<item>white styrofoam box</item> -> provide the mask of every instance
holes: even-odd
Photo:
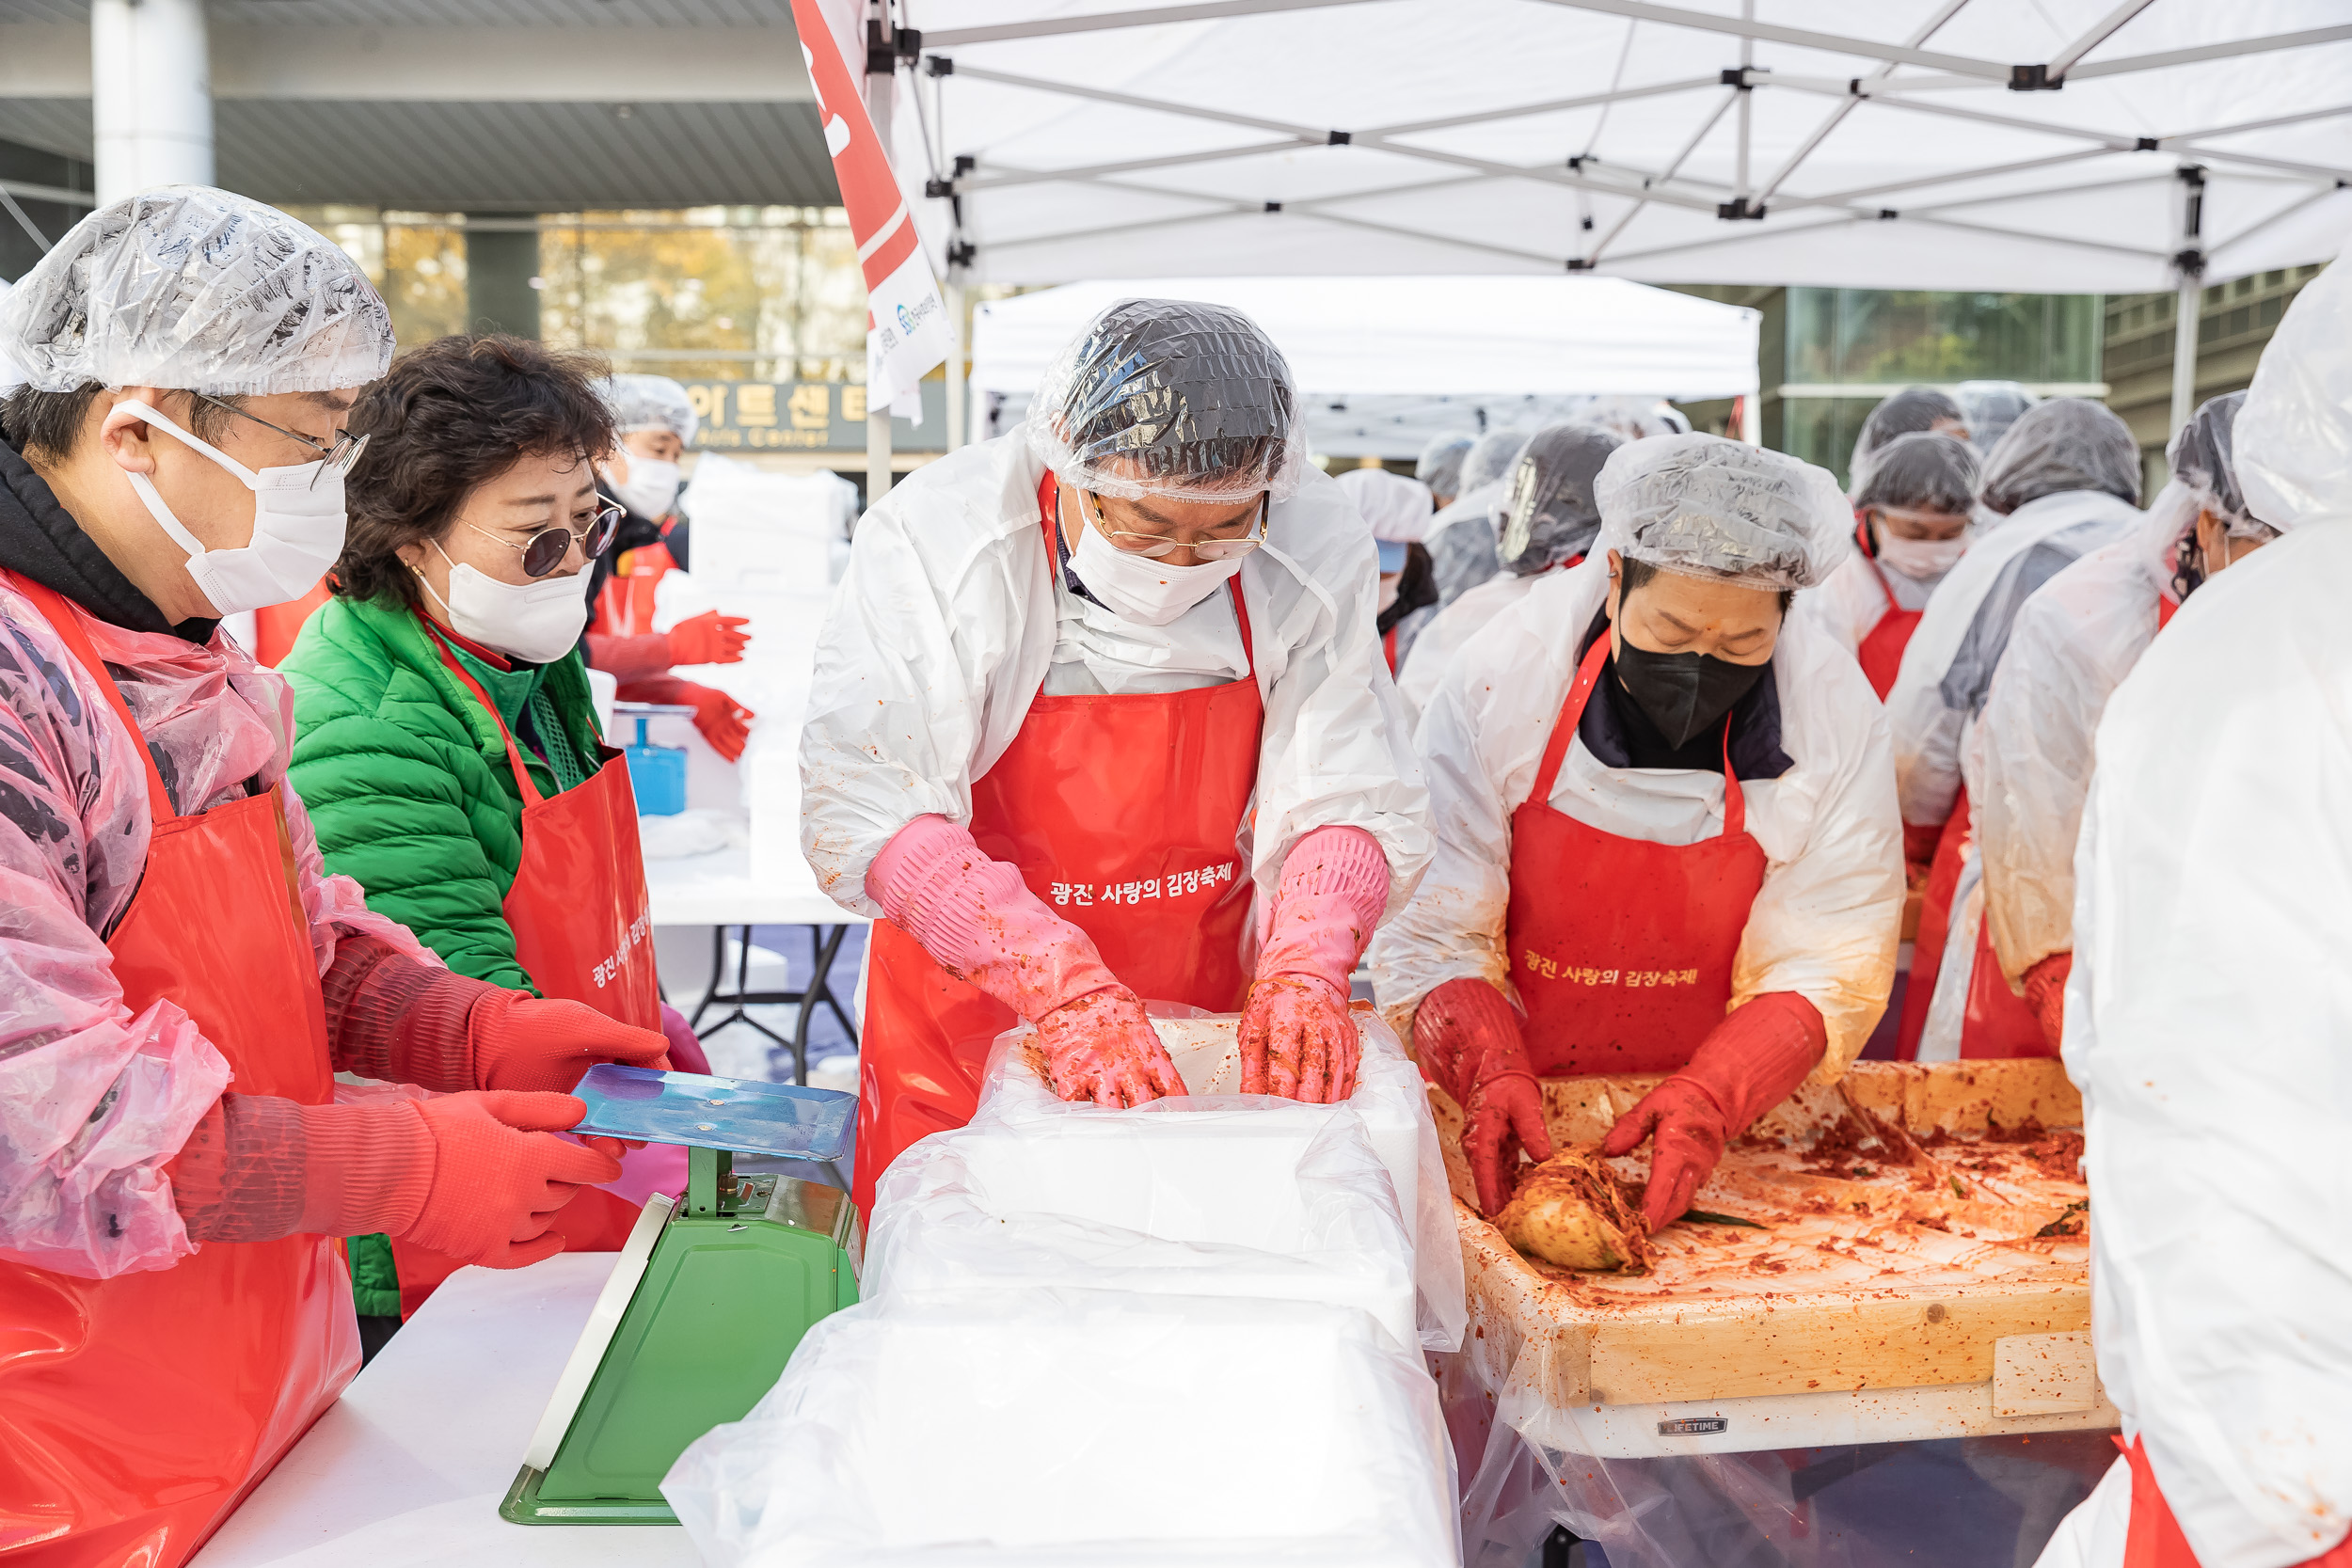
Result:
[[[818,1565],[1165,1564],[1247,1561],[1422,1568],[1456,1562],[1451,1448],[1419,1353],[1400,1349],[1362,1313],[1321,1305],[1067,1291],[915,1293],[860,1305],[821,1322],[803,1341],[776,1386],[740,1422],[719,1427],[691,1447],[665,1479],[662,1490],[707,1562],[737,1568]]]
[[[840,532],[838,502],[829,481],[768,473],[755,466],[707,453],[697,463],[691,487],[691,556],[694,571],[714,590],[822,594],[831,582],[830,544]]]

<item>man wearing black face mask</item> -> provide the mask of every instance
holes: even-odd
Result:
[[[1517,1185],[1521,1152],[1549,1157],[1536,1075],[1672,1073],[1616,1125],[1603,1148],[1613,1156],[1654,1143],[1645,1210],[1654,1228],[1680,1216],[1730,1139],[1814,1072],[1834,1079],[1857,1055],[1886,1004],[1903,893],[1899,824],[1883,713],[1851,657],[1811,618],[1788,616],[1796,591],[1817,585],[1844,555],[1851,517],[1830,475],[1791,457],[1692,434],[1635,442],[1611,453],[1594,486],[1602,526],[1588,561],[1545,578],[1455,656],[1416,733],[1431,794],[1438,853],[1407,910],[1382,931],[1371,952],[1379,1004],[1411,1034],[1423,1074],[1452,1094],[1469,1117],[1463,1139],[1483,1210],[1496,1212]]]

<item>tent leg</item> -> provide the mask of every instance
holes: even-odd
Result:
[[[2201,276],[2185,274],[2180,281],[2176,303],[2176,325],[2170,403],[2170,421],[2168,436],[2178,431],[2186,423],[2195,411],[2195,388],[2201,295]]]
[[[964,286],[951,280],[944,290],[951,334],[951,343],[946,379],[946,446],[951,451],[966,444],[967,401]]]

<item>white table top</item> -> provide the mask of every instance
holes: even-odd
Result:
[[[870,924],[870,918],[846,911],[817,889],[813,876],[803,865],[797,877],[755,880],[749,848],[729,848],[689,857],[644,861],[652,919],[657,926]]]
[[[197,1556],[190,1568],[695,1568],[700,1560],[683,1530],[672,1526],[513,1526],[498,1515],[552,1387],[617,1254],[564,1254],[519,1271],[461,1270],[444,1283]]]

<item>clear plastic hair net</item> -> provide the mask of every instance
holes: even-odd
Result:
[[[1971,511],[1981,472],[1974,447],[1955,436],[1940,433],[1920,432],[1898,436],[1872,452],[1868,471],[1851,495],[1853,506],[1965,515]]]
[[[2233,426],[2248,395],[2243,389],[2211,399],[2200,406],[2187,423],[2176,434],[2167,451],[2174,478],[2192,492],[2200,509],[2224,523],[2229,536],[2266,541],[2278,537],[2278,531],[2252,515],[2237,481],[2233,452]]]
[[[1581,423],[1549,427],[1532,438],[1516,466],[1500,520],[1498,554],[1502,565],[1517,576],[1533,576],[1590,550],[1602,520],[1594,497],[1594,483],[1610,455],[1626,443],[1616,433]]]
[[[1295,494],[1307,458],[1305,431],[1295,419],[1295,393],[1285,357],[1249,317],[1226,306],[1181,300],[1134,298],[1108,307],[1048,368],[1025,424],[1030,447],[1063,482],[1100,494],[1134,499],[1150,495],[1178,499],[1220,500],[1264,490],[1279,501]]]
[[[650,430],[667,431],[691,447],[699,430],[699,418],[683,385],[667,377],[628,372],[606,377],[596,383],[595,388],[613,417],[616,431],[622,434]]]
[[[156,188],[101,209],[82,220],[24,276],[0,305],[0,356],[13,359],[31,388],[66,392],[91,381],[109,387],[150,386],[225,396],[320,391],[362,386],[384,375],[394,349],[388,309],[357,263],[325,237],[281,212],[215,188],[185,185]]]
[[[1473,437],[1464,435],[1436,436],[1424,449],[1418,461],[1414,477],[1429,487],[1433,495],[1451,497],[1460,494],[1464,460],[1474,442]]]
[[[1689,419],[1663,398],[1619,395],[1592,396],[1567,405],[1567,421],[1599,427],[1630,441],[1656,436],[1690,433],[1692,427]]]
[[[2104,404],[2081,398],[2062,398],[2042,403],[2021,414],[1986,459],[1979,498],[1992,511],[2005,515],[2043,497],[2072,491],[2104,491],[2137,506],[2140,492],[2141,465],[2138,445],[2122,420]]]
[[[2352,518],[2352,271],[2340,260],[2305,286],[2289,307],[2257,367],[2244,404],[2233,424],[2234,469],[2252,515],[2282,531],[2315,522]]]
[[[2010,426],[2024,412],[2041,401],[2021,384],[2013,381],[1982,380],[1962,382],[1956,389],[1956,399],[1968,424],[1971,440],[1980,453],[1989,453]]]
[[[1375,540],[1406,544],[1419,542],[1425,534],[1433,511],[1431,489],[1422,482],[1378,468],[1358,468],[1342,471],[1336,481],[1371,528]]]
[[[1794,590],[1817,585],[1844,559],[1852,524],[1851,508],[1829,472],[1788,455],[1716,436],[1692,434],[1631,442],[1610,455],[1595,485],[1603,525],[1596,546],[1670,572],[1772,590]]]
[[[1931,431],[1938,420],[1965,424],[1965,416],[1957,402],[1935,388],[1915,386],[1905,388],[1881,401],[1867,416],[1853,448],[1848,470],[1852,490],[1860,491],[1876,452],[1902,435]]]
[[[1531,436],[1529,432],[1517,429],[1499,429],[1486,433],[1474,442],[1464,458],[1460,479],[1462,495],[1506,479]]]

